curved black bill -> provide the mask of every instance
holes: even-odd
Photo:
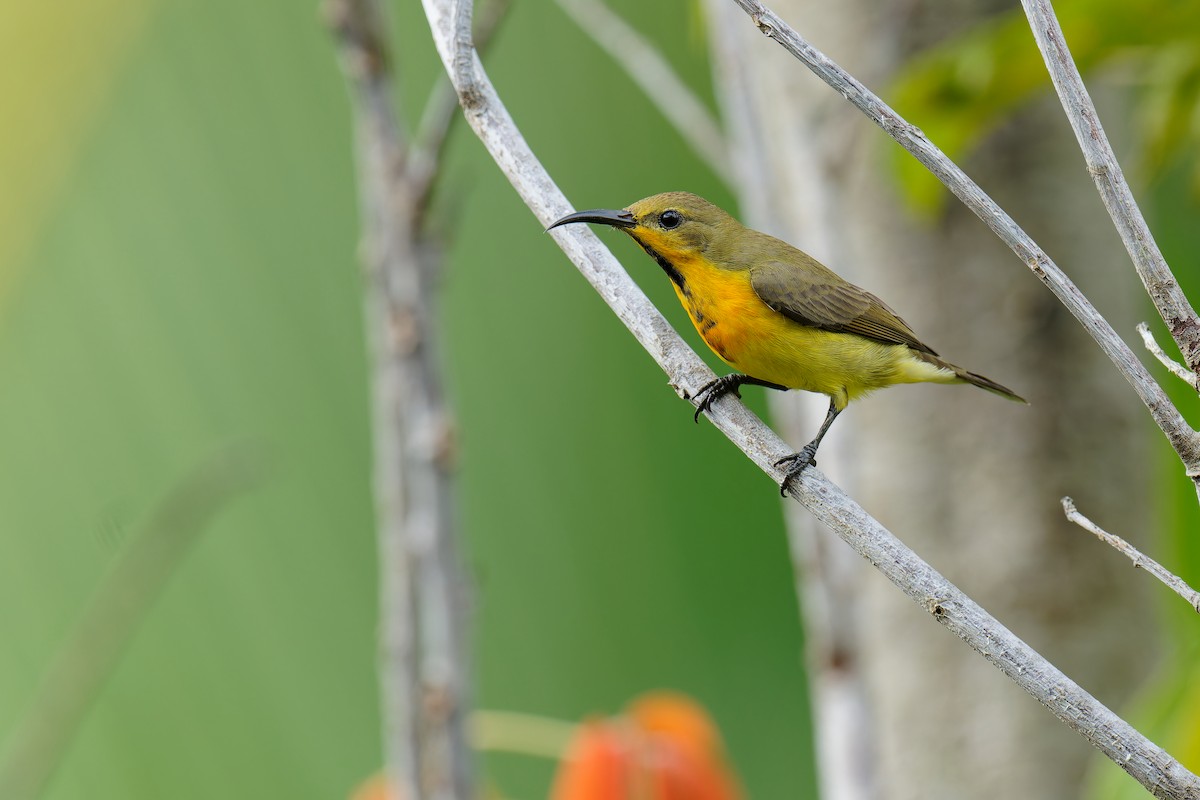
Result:
[[[551,224],[546,231],[562,225],[576,223],[593,223],[606,225],[619,228],[629,228],[637,226],[637,222],[633,214],[626,210],[613,210],[597,209],[577,212],[565,216]]]

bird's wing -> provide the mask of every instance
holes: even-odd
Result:
[[[782,261],[770,261],[752,268],[750,277],[752,288],[761,300],[774,310],[803,325],[834,332],[851,333],[889,344],[902,344],[921,352],[937,355],[932,349],[920,341],[906,323],[876,296],[842,279],[819,263],[805,255],[808,263],[797,265]]]

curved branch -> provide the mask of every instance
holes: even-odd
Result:
[[[1062,673],[928,565],[814,467],[792,482],[790,494],[937,620],[1160,798],[1179,800],[1200,796],[1200,780]],[[468,0],[422,0],[438,52],[462,99],[468,122],[528,207],[544,226],[573,210],[534,155],[502,103],[474,52],[464,53],[454,33],[452,5]],[[661,367],[681,396],[691,397],[713,374],[670,326],[592,232],[583,229],[561,228],[552,231],[556,242]],[[773,462],[791,452],[786,444],[734,397],[724,397],[707,414],[714,424],[760,468],[777,480],[782,477]],[[469,62],[470,69],[455,68]]]
[[[776,14],[756,0],[733,0],[745,11],[764,34],[775,41],[866,115],[922,163],[1014,252],[1080,322],[1131,385],[1183,463],[1187,475],[1200,487],[1200,434],[1193,430],[1130,349],[1078,288],[1016,222],[915,126],[908,122],[856,79],[810,44]]]
[[[453,123],[458,117],[458,97],[445,75],[439,74],[426,101],[407,150],[405,183],[409,186],[413,201],[411,210],[414,215],[413,229],[419,232],[424,230],[434,188],[442,163],[442,157]],[[474,36],[477,49],[484,53],[509,10],[511,0],[494,0],[484,6],[476,25]]]

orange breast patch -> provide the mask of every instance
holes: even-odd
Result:
[[[723,270],[696,258],[676,258],[670,259],[683,279],[682,285],[675,284],[676,292],[697,330],[712,350],[728,364],[736,367],[743,351],[750,342],[766,333],[765,327],[778,324],[778,315],[762,303],[750,285],[748,271]]]

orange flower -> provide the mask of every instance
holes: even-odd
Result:
[[[381,771],[370,777],[356,788],[351,796],[350,800],[397,800],[399,794],[393,790],[390,782]]]
[[[718,731],[704,710],[696,703],[683,695],[661,692],[648,695],[632,703],[622,717],[585,721],[574,738],[560,767],[550,800],[741,800],[742,792],[725,758],[723,745]]]

